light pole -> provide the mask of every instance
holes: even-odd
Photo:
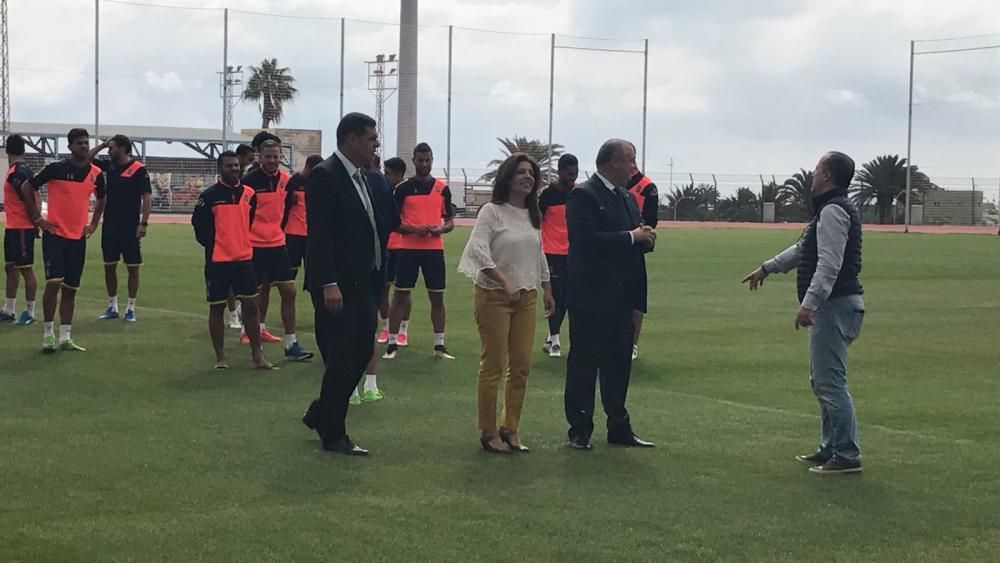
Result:
[[[384,110],[385,102],[398,90],[398,62],[396,54],[377,54],[374,61],[365,61],[368,66],[368,89],[374,94],[376,101],[376,126],[380,139],[383,139],[384,129]],[[378,150],[378,154],[381,159],[383,150],[381,145]],[[386,85],[387,79],[391,83]]]

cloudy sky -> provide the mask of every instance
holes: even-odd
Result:
[[[434,145],[438,167],[445,163],[448,24],[454,27],[452,165],[479,173],[498,152],[497,136],[548,137],[549,33],[558,33],[558,46],[641,50],[643,37],[650,40],[647,172],[665,185],[672,158],[676,175],[716,173],[725,185],[759,174],[783,176],[813,164],[824,150],[841,149],[862,162],[882,153],[905,154],[909,40],[992,34],[978,39],[918,43],[918,50],[949,50],[1000,44],[1000,2],[968,0],[781,0],[621,1],[568,0],[420,0],[419,138]],[[301,92],[280,126],[324,129],[324,152],[331,152],[339,108],[340,17],[346,17],[346,109],[374,113],[374,98],[366,89],[365,58],[398,51],[399,0],[142,0],[189,9],[171,9],[132,5],[132,0],[101,0],[101,123],[220,128],[221,110],[216,73],[223,63],[222,7],[240,8],[230,14],[229,63],[248,65],[272,56],[291,68]],[[935,177],[997,177],[1000,166],[1000,49],[917,56],[914,121],[914,162]],[[94,3],[90,0],[10,0],[13,121],[93,122]],[[590,167],[600,142],[613,135],[641,141],[642,55],[558,49],[555,61],[555,139]],[[257,107],[245,103],[235,113],[236,129],[260,125]],[[395,98],[387,105],[385,143],[395,150]],[[300,17],[275,17],[248,12],[266,12]]]

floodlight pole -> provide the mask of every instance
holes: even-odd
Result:
[[[554,68],[555,48],[556,36],[553,32],[551,35],[550,60],[550,89],[549,112],[548,145],[548,152],[546,176],[546,181],[551,181],[552,175],[553,141],[554,100]]]
[[[340,98],[339,111],[340,115],[339,116],[342,120],[344,113],[344,93],[345,87],[344,83],[345,71],[345,41],[346,19],[342,17],[341,20],[341,34],[340,57],[340,82],[339,86],[340,90],[339,94]]]
[[[223,42],[222,102],[223,103],[222,142],[222,151],[228,151],[228,139],[229,107],[230,102],[229,97],[229,87],[228,42],[228,7],[224,11]]]
[[[644,40],[644,60],[643,95],[643,110],[642,133],[642,143],[641,170],[646,174],[647,118],[648,84],[649,38]]]
[[[99,17],[100,13],[100,0],[95,0],[95,51],[94,66],[95,76],[94,80],[95,94],[95,110],[94,117],[95,123],[94,132],[95,144],[99,144],[99,100],[100,96],[99,79],[99,55],[100,21]]]
[[[912,153],[912,126],[913,104],[913,85],[914,67],[915,41],[911,40],[910,45],[909,89],[908,112],[907,137],[907,155],[906,178],[905,209],[905,223],[904,232],[909,233],[911,218],[911,188],[912,180],[911,175],[912,163],[911,159]]]
[[[453,59],[453,26],[449,24],[448,31],[448,71],[447,94],[447,114],[446,137],[446,166],[445,173],[447,185],[450,185],[451,152],[452,130],[452,93]]]

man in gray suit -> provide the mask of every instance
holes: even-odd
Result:
[[[797,460],[810,466],[810,471],[819,474],[860,473],[862,469],[853,401],[847,386],[847,347],[859,336],[865,313],[862,285],[859,278],[862,264],[862,227],[859,213],[848,197],[848,188],[854,178],[855,164],[851,158],[841,152],[829,152],[822,157],[816,167],[812,186],[813,216],[798,242],[762,265],[741,280],[755,291],[770,273],[797,270],[797,287],[800,306],[795,319],[795,328],[808,327],[810,334],[810,382],[820,407],[822,440],[816,453],[797,456]]]

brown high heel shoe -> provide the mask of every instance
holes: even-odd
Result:
[[[488,453],[509,455],[514,452],[505,445],[502,447],[497,447],[491,444],[492,439],[497,436],[489,436],[481,435],[480,439],[483,450],[487,451]]]
[[[514,432],[510,432],[500,428],[499,435],[502,441],[514,452],[529,452],[530,448],[522,444],[516,431]]]

